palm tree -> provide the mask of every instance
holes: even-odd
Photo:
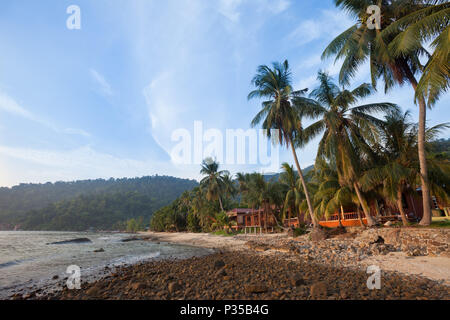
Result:
[[[416,182],[420,177],[419,163],[417,157],[417,126],[413,123],[409,121],[410,116],[409,112],[401,113],[398,111],[393,111],[385,117],[384,125],[381,127],[382,147],[381,151],[382,159],[377,166],[370,170],[368,170],[360,180],[363,190],[367,191],[382,186],[382,193],[384,198],[396,205],[401,215],[402,221],[406,227],[409,223],[403,207],[403,193],[408,192],[413,193],[415,190]],[[448,124],[442,124],[426,130],[427,140],[433,138],[443,129],[448,128]],[[446,193],[439,184],[433,183],[439,180],[438,178],[430,184],[431,189],[438,194],[445,196]],[[433,164],[433,170],[429,172],[433,176],[437,170],[442,175],[440,161],[430,160]]]
[[[443,0],[429,0],[425,1],[421,1],[423,7],[408,14],[389,25],[381,34],[383,38],[390,39],[393,33],[396,37],[389,43],[389,50],[393,52],[394,57],[398,57],[402,55],[409,55],[414,52],[415,48],[421,47],[424,43],[429,43],[432,39],[430,47],[434,50],[425,66],[421,77],[418,83],[416,93],[416,99],[423,95],[427,100],[429,106],[434,105],[437,101],[442,93],[448,90],[450,77],[450,43],[449,39],[450,31],[450,2]]]
[[[383,159],[378,165],[365,173],[360,181],[364,192],[382,185],[382,191],[384,198],[396,205],[401,215],[402,221],[405,226],[409,225],[408,220],[403,208],[403,194],[410,186],[414,186],[417,175],[416,165],[418,165],[413,154],[416,154],[416,138],[413,124],[408,122],[409,112],[403,114],[397,111],[391,113],[385,117],[385,123],[382,127],[383,151],[382,150]]]
[[[395,56],[389,46],[391,42],[401,33],[399,29],[396,33],[392,32],[389,37],[383,37],[380,30],[372,30],[368,28],[366,23],[369,18],[367,8],[371,3],[365,0],[335,0],[336,5],[349,12],[358,19],[358,23],[345,31],[333,40],[323,53],[323,58],[336,55],[336,60],[344,58],[339,78],[342,84],[348,84],[350,79],[355,75],[358,68],[366,61],[370,61],[370,69],[373,87],[375,87],[379,78],[384,80],[386,92],[393,87],[396,83],[401,84],[408,81],[416,91],[418,83],[415,76],[423,68],[418,57],[428,53],[422,46],[414,48],[408,55]],[[419,156],[421,168],[424,212],[423,224],[431,224],[431,211],[425,150],[425,139],[426,103],[422,95],[418,100],[419,104]],[[420,2],[380,0],[378,4],[383,14],[382,29],[388,28],[390,24],[424,7]]]
[[[408,50],[401,54],[396,49],[399,40],[394,40],[401,35],[402,29],[398,27],[389,29],[390,25],[413,13],[417,12],[439,1],[415,1],[401,0],[397,1],[381,0],[377,3],[381,10],[383,16],[381,29],[390,30],[383,35],[381,31],[368,29],[366,22],[369,17],[367,9],[373,2],[365,0],[334,0],[337,6],[351,13],[358,20],[357,24],[345,31],[333,40],[323,53],[323,58],[335,56],[337,60],[344,59],[340,74],[340,82],[347,85],[350,79],[355,75],[357,70],[364,62],[369,61],[372,83],[375,88],[379,78],[383,78],[386,92],[396,84],[410,83],[417,94],[417,100],[419,107],[418,151],[420,164],[424,214],[421,224],[428,226],[431,222],[431,209],[428,174],[425,147],[426,103],[425,99],[418,89],[418,82],[415,76],[424,69],[419,59],[423,55],[429,55],[420,43],[416,42],[414,46],[408,46]],[[448,39],[443,39],[445,45],[448,49]],[[439,61],[433,65],[438,67],[442,57],[440,56]],[[416,33],[417,38],[422,38]]]
[[[222,178],[223,192],[225,197],[228,198],[232,198],[232,199],[236,196],[238,191],[235,183],[233,180],[231,175],[227,172],[222,176]]]
[[[225,189],[224,176],[229,176],[229,171],[219,171],[219,163],[210,158],[206,158],[202,163],[202,168],[200,173],[205,176],[201,181],[200,184],[206,191],[206,199],[210,201],[219,201],[221,211],[225,211],[224,210],[222,199]]]
[[[257,72],[251,83],[257,88],[248,95],[248,99],[259,98],[266,100],[262,104],[262,110],[255,117],[252,122],[253,128],[262,122],[268,138],[272,138],[273,142],[291,148],[300,179],[303,187],[307,202],[309,211],[315,228],[320,227],[314,216],[312,203],[296,152],[294,141],[301,132],[302,128],[301,123],[301,115],[312,115],[312,103],[306,104],[303,95],[306,91],[294,91],[292,85],[291,73],[287,59],[282,63],[273,63],[273,68],[263,65],[258,67]],[[279,130],[278,137],[272,136],[272,129]]]
[[[351,91],[345,89],[341,90],[326,73],[320,72],[318,76],[320,86],[312,92],[310,96],[316,99],[317,103],[321,104],[320,111],[321,119],[310,126],[303,131],[303,139],[307,141],[324,132],[323,136],[319,144],[317,159],[330,159],[335,162],[340,184],[354,189],[368,221],[368,226],[372,226],[376,223],[371,216],[367,203],[363,196],[359,182],[365,162],[373,153],[368,143],[376,141],[379,127],[383,122],[370,114],[377,112],[384,112],[398,108],[395,104],[387,103],[376,103],[358,106],[354,106],[359,100],[369,95],[374,91],[369,84],[363,84]]]
[[[247,205],[251,204],[250,203],[249,197],[250,189],[251,175],[247,173],[237,173],[236,176],[239,186],[239,192],[241,195],[241,203],[243,202]]]
[[[299,222],[300,222],[300,204],[305,198],[298,175],[294,170],[292,166],[287,163],[282,163],[282,169],[283,171],[280,176],[280,182],[286,186],[286,190],[284,203],[283,208],[282,220],[286,219],[286,212],[288,209],[290,214],[288,218],[289,220],[294,212],[295,212]]]
[[[324,216],[328,218],[331,215],[342,210],[343,205],[345,205],[351,202],[352,192],[347,186],[342,187],[339,182],[338,174],[336,170],[335,165],[322,159],[317,161],[314,169],[313,180],[317,181],[318,187],[314,195],[315,210],[318,216]],[[338,212],[339,226],[342,226],[341,218],[341,214]]]

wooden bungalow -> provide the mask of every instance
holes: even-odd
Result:
[[[360,220],[358,214],[354,208],[346,208],[336,213],[327,219],[320,221],[320,225],[327,227],[339,227],[339,217],[344,227],[353,226],[361,226]],[[423,216],[423,207],[420,189],[419,188],[415,194],[404,194],[403,197],[404,210],[408,219],[412,222],[417,222],[421,220]],[[375,204],[370,205],[370,211],[371,215],[382,223],[389,221],[401,221],[401,214],[396,206],[389,205],[383,202],[378,202],[378,211]],[[443,204],[439,204],[435,197],[432,197],[432,209],[443,209],[447,206]],[[367,225],[367,220],[363,211],[359,210],[363,221]]]
[[[267,222],[266,219],[266,215],[264,209],[254,209],[238,208],[232,210],[227,213],[227,215],[231,221],[234,221],[232,228],[237,231],[238,230],[243,230],[247,233],[248,232],[263,232],[266,228],[272,232],[277,225],[277,223],[273,214],[267,214]]]

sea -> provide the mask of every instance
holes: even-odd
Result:
[[[146,261],[166,259],[184,259],[196,256],[202,256],[213,253],[211,249],[199,248],[190,246],[140,240],[136,241],[122,241],[134,237],[130,234],[112,233],[60,232],[40,232],[0,231],[0,299],[6,299],[17,293],[28,292],[40,289],[44,292],[50,292],[61,289],[65,284],[64,280],[72,275],[73,266],[79,267],[81,281],[91,282],[106,275],[117,267],[134,264]],[[92,242],[84,243],[49,244],[56,242],[66,241],[80,238],[87,238]],[[99,250],[104,252],[94,252]]]

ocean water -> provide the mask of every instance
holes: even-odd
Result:
[[[159,259],[180,259],[211,254],[212,250],[188,246],[146,241],[137,241],[123,242],[122,240],[133,236],[128,234],[52,232],[2,232],[0,234],[0,299],[5,299],[14,293],[32,289],[43,288],[47,291],[55,290],[64,283],[64,278],[68,277],[67,268],[73,265],[79,266],[81,270],[81,281],[91,281],[101,276],[107,266],[111,269],[118,266],[128,265],[144,261]],[[67,244],[48,245],[48,243],[70,240],[78,238],[89,238],[93,243]],[[104,252],[93,252],[99,249],[104,249]],[[52,279],[57,275],[59,279]]]

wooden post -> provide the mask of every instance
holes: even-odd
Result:
[[[341,204],[341,210],[342,220],[345,220],[345,216],[343,207]]]

